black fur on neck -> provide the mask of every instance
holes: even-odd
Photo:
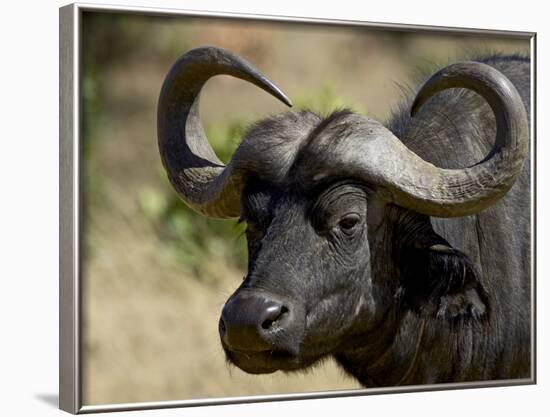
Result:
[[[464,253],[454,248],[443,238],[433,230],[429,217],[405,210],[399,210],[399,214],[394,224],[394,248],[394,258],[397,264],[400,284],[399,291],[403,307],[410,309],[419,315],[446,320],[452,324],[466,324],[485,320],[489,313],[488,295],[479,278],[479,273],[470,258]]]

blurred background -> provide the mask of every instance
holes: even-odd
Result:
[[[179,56],[190,49],[207,45],[222,47],[241,55],[273,80],[294,101],[295,109],[308,108],[325,115],[337,108],[348,107],[385,123],[402,100],[405,87],[415,87],[422,75],[450,62],[493,53],[519,53],[529,56],[528,41],[438,33],[377,30],[365,27],[265,22],[235,19],[150,16],[115,13],[84,12],[82,23],[82,162],[83,217],[82,272],[83,404],[153,401],[302,392],[360,388],[355,381],[345,376],[330,359],[305,373],[252,376],[226,364],[218,338],[218,317],[224,303],[246,273],[246,245],[243,226],[233,221],[209,220],[189,210],[170,188],[159,158],[156,134],[156,103],[165,74]],[[260,89],[230,77],[217,77],[208,83],[202,96],[201,114],[208,137],[221,159],[227,162],[247,127],[258,118],[288,110]]]

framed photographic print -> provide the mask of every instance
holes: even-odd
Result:
[[[74,413],[493,386],[535,383],[535,260],[534,255],[535,33],[433,27],[157,9],[74,4],[60,10],[60,408]]]

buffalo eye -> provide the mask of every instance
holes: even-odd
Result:
[[[354,213],[350,213],[341,218],[338,224],[339,229],[345,234],[350,235],[354,233],[358,226],[360,222],[361,218],[358,214]]]

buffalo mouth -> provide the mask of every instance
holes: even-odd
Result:
[[[262,290],[255,290],[248,288],[238,291],[229,298],[222,310],[218,327],[221,343],[226,355],[227,361],[248,373],[255,374],[271,373],[278,370],[289,371],[299,369],[309,364],[310,360],[303,359],[310,357],[304,351],[303,340],[305,329],[305,310],[303,306],[293,300],[286,297]]]
[[[232,350],[225,346],[223,346],[228,362],[239,368],[245,372],[252,374],[266,374],[273,373],[277,371],[294,371],[312,365],[318,358],[309,357],[305,358],[302,356],[294,354],[288,351],[275,349],[256,351]]]

